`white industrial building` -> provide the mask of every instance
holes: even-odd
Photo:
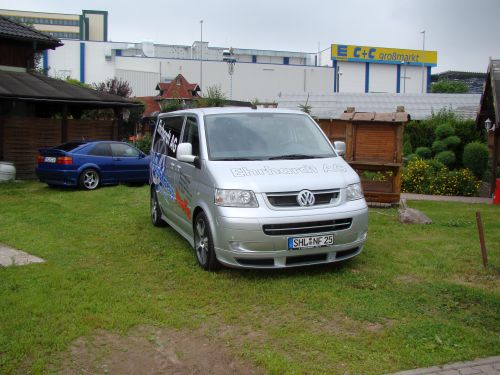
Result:
[[[134,96],[150,96],[156,94],[155,87],[160,82],[168,82],[181,73],[188,81],[198,83],[203,91],[210,86],[219,85],[229,98],[236,100],[276,101],[282,93],[294,93],[329,94],[338,92],[351,93],[426,93],[430,84],[431,67],[436,66],[437,56],[436,51],[419,51],[333,44],[329,50],[330,60],[326,59],[325,54],[248,49],[209,47],[207,42],[195,42],[190,46],[156,44],[152,42],[130,43],[64,39],[64,46],[44,54],[42,62],[49,75],[61,78],[70,77],[86,83],[101,82],[109,78],[117,77],[128,81],[132,88]],[[234,64],[234,71],[230,77],[227,61],[229,55]]]
[[[149,42],[137,43],[102,42],[71,40],[63,40],[64,46],[44,54],[42,62],[49,75],[61,78],[70,77],[86,83],[101,82],[114,76],[129,81],[135,96],[148,96],[156,94],[155,87],[160,82],[168,82],[181,73],[188,81],[199,83],[203,90],[212,85],[219,85],[228,96],[231,91],[231,78],[228,72],[228,64],[223,61],[225,48],[209,47],[207,42],[196,42],[191,46],[160,45]],[[262,101],[273,101],[283,92],[315,92],[326,93],[332,90],[334,73],[330,66],[314,66],[314,56],[306,53],[256,50],[232,49],[232,56],[236,63],[232,77],[232,98],[236,100],[252,100],[256,98]]]

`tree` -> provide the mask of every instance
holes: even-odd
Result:
[[[132,93],[132,89],[127,81],[123,81],[116,77],[107,80],[103,82],[98,83],[94,83],[93,86],[97,91],[111,93],[126,98],[130,97]]]
[[[199,108],[208,107],[223,107],[227,99],[225,95],[220,86],[217,85],[208,87],[206,94],[202,98],[198,99],[198,104],[197,102]]]
[[[431,93],[467,93],[469,90],[468,85],[463,82],[445,79],[443,79],[431,85]]]

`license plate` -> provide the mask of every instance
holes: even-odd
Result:
[[[291,250],[310,248],[322,247],[331,246],[334,244],[334,235],[333,234],[329,235],[312,236],[304,237],[288,237],[288,249]]]
[[[44,162],[49,163],[56,163],[56,157],[45,157],[44,160]]]

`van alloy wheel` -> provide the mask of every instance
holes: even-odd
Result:
[[[200,212],[196,217],[194,229],[194,243],[197,259],[199,264],[203,269],[212,271],[219,268],[220,265],[215,254],[212,236],[208,220],[204,212]]]

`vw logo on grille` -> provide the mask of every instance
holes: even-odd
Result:
[[[315,197],[313,193],[311,191],[307,190],[302,190],[297,196],[297,201],[299,205],[305,207],[314,205],[315,201]]]

